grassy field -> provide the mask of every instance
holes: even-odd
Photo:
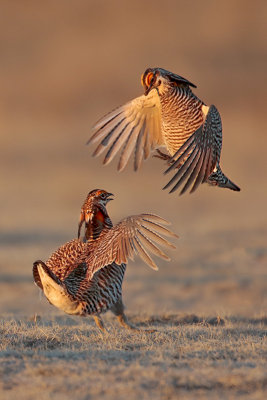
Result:
[[[52,246],[44,234],[43,243],[32,245],[33,239],[17,245],[22,263],[16,263],[10,272],[1,270],[0,334],[1,338],[0,353],[1,399],[16,399],[19,391],[20,399],[31,399],[37,397],[41,399],[140,399],[196,399],[264,399],[267,392],[267,359],[266,266],[267,252],[264,246],[266,230],[244,231],[221,233],[190,234],[191,241],[181,238],[177,244],[178,250],[172,254],[174,260],[169,263],[160,262],[160,270],[155,272],[138,262],[129,264],[123,286],[127,315],[131,322],[141,329],[140,333],[128,331],[119,326],[114,316],[108,313],[103,316],[109,334],[102,334],[95,325],[92,318],[68,317],[50,305],[43,296],[38,296],[39,289],[32,282],[30,265],[26,266],[33,254],[44,251],[48,254]],[[7,267],[10,254],[6,245],[2,255]],[[155,329],[154,333],[145,332],[149,328]],[[42,239],[37,237],[36,242]]]
[[[3,400],[16,398],[25,399],[36,397],[43,399],[63,399],[67,398],[84,399],[98,398],[105,399],[170,399],[185,398],[215,399],[234,398],[263,399],[267,384],[266,363],[266,329],[267,317],[244,318],[228,317],[224,318],[216,317],[207,319],[194,315],[141,315],[135,316],[130,314],[132,322],[145,330],[138,333],[133,333],[117,327],[111,318],[107,318],[109,333],[103,334],[90,322],[82,322],[65,317],[47,319],[37,318],[36,322],[25,319],[15,319],[7,316],[0,324],[1,342],[1,396]],[[155,328],[155,333],[145,333],[146,327]]]

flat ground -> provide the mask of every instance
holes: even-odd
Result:
[[[120,329],[110,320],[109,333],[102,335],[92,323],[83,323],[64,317],[56,317],[35,322],[24,319],[6,318],[0,325],[1,338],[1,372],[3,376],[1,384],[1,392],[5,399],[14,399],[19,388],[20,399],[35,398],[49,398],[66,399],[71,392],[72,398],[83,399],[97,398],[108,399],[142,398],[147,399],[159,399],[194,398],[209,399],[233,398],[262,399],[267,385],[266,368],[266,345],[264,349],[264,337],[266,333],[266,318],[254,318],[250,319],[233,317],[204,319],[195,315],[182,317],[169,314],[153,315],[146,316],[133,316],[131,320],[141,327],[152,327],[156,329],[155,333],[133,333]]]
[[[20,399],[30,399],[40,395],[40,399],[77,399],[138,399],[175,399],[179,396],[186,399],[223,399],[234,398],[261,399],[265,398],[267,383],[267,358],[266,273],[267,252],[265,246],[266,231],[256,231],[208,233],[201,236],[190,234],[190,239],[179,239],[177,255],[173,252],[174,261],[160,264],[160,270],[155,272],[138,262],[129,264],[124,284],[126,311],[130,321],[144,331],[139,333],[128,331],[120,327],[112,314],[108,313],[103,317],[109,333],[102,335],[91,318],[84,319],[65,316],[47,303],[46,299],[38,294],[38,289],[32,283],[30,259],[28,268],[18,265],[8,272],[2,266],[1,273],[1,321],[0,325],[1,345],[1,387],[0,392],[3,399],[15,399],[19,389]],[[23,263],[35,254],[44,250],[48,253],[53,244],[45,244],[46,239],[35,238],[29,241],[44,242],[34,246],[20,243],[16,245]],[[154,333],[144,332],[149,328],[156,329]],[[7,254],[5,266],[9,265]]]
[[[238,0],[230,3],[166,1],[135,1],[130,7],[129,2],[77,2],[2,2],[0,20],[0,88],[1,153],[0,162],[1,185],[0,208],[0,399],[15,399],[130,399],[265,399],[267,395],[267,274],[266,85],[267,55],[266,33],[267,7],[264,1],[249,2]],[[221,112],[224,132],[222,158],[222,169],[242,189],[240,194],[203,185],[194,195],[170,195],[161,189],[166,182],[162,160],[150,158],[138,173],[134,173],[131,164],[121,175],[116,172],[115,163],[103,168],[101,160],[90,158],[91,149],[84,145],[90,134],[90,126],[103,114],[141,93],[140,75],[149,66],[160,66],[184,76],[199,86],[194,92],[208,104],[215,104]],[[155,333],[124,331],[109,312],[104,317],[109,332],[106,336],[99,332],[92,319],[70,318],[48,304],[33,283],[31,269],[35,259],[46,259],[59,245],[76,236],[80,207],[88,191],[95,188],[103,188],[115,194],[115,201],[109,204],[110,216],[115,223],[125,216],[142,212],[153,212],[171,221],[173,230],[180,236],[169,263],[158,261],[159,272],[152,271],[138,259],[128,265],[123,287],[127,315],[132,322],[142,329],[153,328]]]

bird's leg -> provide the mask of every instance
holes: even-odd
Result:
[[[118,315],[117,314],[117,319],[120,325],[127,329],[130,329],[136,331],[140,331],[142,330],[138,328],[133,325],[129,322],[127,317],[124,312],[122,314]]]
[[[171,159],[173,158],[169,155],[164,153],[158,149],[156,149],[156,150],[158,154],[154,154],[153,157],[163,159],[163,160],[168,162],[168,164],[171,164]]]
[[[121,298],[112,306],[111,310],[116,316],[118,321],[120,325],[127,329],[136,330],[134,331],[139,331],[141,330],[130,323],[129,322],[124,312],[124,306],[122,300],[122,298]]]
[[[122,326],[127,329],[131,329],[132,330],[141,333],[141,332],[145,332],[152,333],[157,331],[154,329],[142,329],[137,327],[133,325],[129,322],[127,317],[124,312],[120,315],[117,315],[117,318],[121,326]]]
[[[159,153],[158,154],[154,154],[153,157],[159,158],[164,160],[167,161],[168,166],[169,165],[172,165],[176,160],[171,156],[162,152],[158,149],[155,150]],[[181,167],[186,159],[186,158],[180,162],[175,168],[178,169]]]
[[[104,325],[102,318],[98,315],[93,315],[94,320],[98,328],[104,333],[108,332],[107,331]]]
[[[142,331],[151,332],[155,332],[155,330],[143,330],[133,325],[129,322],[127,317],[124,312],[124,307],[121,297],[113,306],[111,309],[111,311],[115,314],[120,325],[127,329],[130,329],[137,332],[144,332]]]

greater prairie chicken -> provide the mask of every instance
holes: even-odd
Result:
[[[134,253],[138,253],[145,262],[154,269],[158,268],[148,253],[148,251],[168,261],[169,257],[157,246],[161,245],[173,248],[176,247],[162,236],[178,237],[164,226],[170,223],[158,216],[151,214],[143,214],[127,217],[117,224],[113,226],[106,209],[107,202],[111,200],[113,195],[103,190],[96,189],[89,193],[81,209],[78,231],[78,238],[68,242],[55,251],[46,262],[36,261],[33,266],[33,275],[35,283],[42,289],[49,302],[58,308],[69,314],[84,316],[92,314],[99,329],[105,329],[100,316],[105,311],[110,310],[116,315],[121,325],[130,328],[134,327],[128,322],[124,312],[124,308],[122,300],[122,283],[128,258],[133,258]],[[80,237],[82,224],[85,223],[85,232],[81,241]]]
[[[119,172],[124,169],[133,151],[134,151],[134,169],[138,170],[143,159],[147,159],[152,149],[157,149],[157,157],[167,160],[170,166],[164,173],[174,171],[174,175],[164,188],[173,186],[170,192],[174,191],[184,183],[181,194],[191,187],[191,192],[195,191],[200,183],[206,182],[213,185],[239,191],[239,187],[229,180],[222,172],[220,166],[220,156],[222,144],[222,125],[220,115],[215,105],[207,106],[192,92],[191,87],[197,87],[185,78],[161,68],[148,68],[142,76],[141,82],[145,90],[144,95],[138,97],[104,116],[94,127],[94,132],[88,142],[90,144],[101,141],[92,155],[97,156],[107,149],[103,163],[108,164],[121,149],[121,153],[118,165]],[[165,147],[169,154],[162,153],[158,148]]]

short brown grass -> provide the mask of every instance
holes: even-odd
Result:
[[[263,317],[249,319],[233,317],[215,317],[205,318],[195,315],[167,315],[147,315],[131,316],[131,321],[144,330],[139,333],[125,330],[117,325],[111,315],[105,315],[109,334],[101,334],[91,319],[81,320],[62,316],[50,319],[36,318],[31,319],[27,318],[16,319],[9,317],[2,318],[0,327],[1,343],[1,395],[8,399],[17,398],[17,388],[19,388],[19,399],[28,399],[40,393],[39,399],[66,399],[70,392],[73,399],[86,399],[97,398],[113,400],[118,399],[177,399],[179,395],[184,399],[194,398],[209,399],[233,398],[262,399],[267,385],[266,348],[267,319]],[[157,329],[155,333],[145,333],[146,327]]]

